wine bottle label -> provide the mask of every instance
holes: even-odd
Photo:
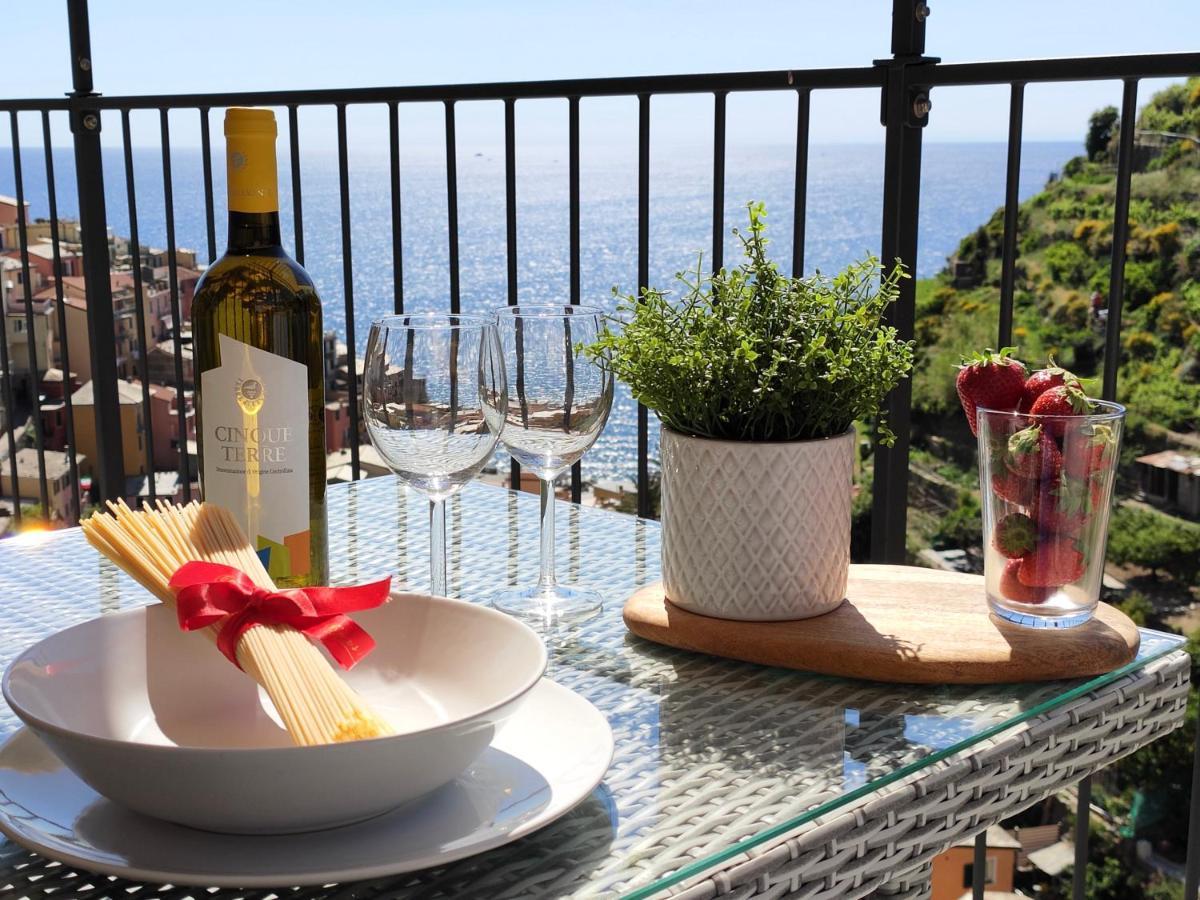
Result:
[[[303,364],[251,346],[226,335],[219,335],[220,365],[201,374],[201,404],[204,500],[230,509],[254,545],[272,578],[307,575],[310,568],[310,532],[307,367]]]

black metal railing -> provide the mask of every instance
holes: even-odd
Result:
[[[209,112],[224,106],[268,105],[287,109],[295,255],[303,264],[305,251],[298,110],[330,106],[336,111],[342,268],[348,362],[351,468],[356,479],[360,473],[354,299],[346,115],[350,106],[382,106],[388,111],[394,312],[404,312],[399,106],[433,102],[444,105],[449,294],[450,311],[460,306],[456,104],[464,100],[503,103],[507,302],[515,305],[518,294],[516,104],[535,99],[563,99],[568,111],[569,299],[580,302],[580,103],[585,98],[623,96],[637,99],[637,281],[644,288],[649,280],[650,124],[653,98],[673,94],[708,94],[713,97],[712,256],[718,268],[723,256],[727,97],[735,92],[794,92],[797,104],[794,180],[793,273],[804,272],[810,111],[813,92],[866,88],[879,91],[885,142],[881,259],[902,259],[913,272],[917,256],[922,137],[936,88],[1006,84],[1010,89],[998,332],[999,347],[1012,343],[1018,198],[1025,86],[1038,83],[1120,80],[1123,88],[1102,396],[1111,400],[1116,394],[1136,108],[1140,80],[1200,74],[1200,53],[1189,53],[946,64],[925,54],[926,4],[920,0],[892,0],[891,56],[860,67],[475,84],[265,92],[232,92],[106,97],[94,92],[86,0],[68,0],[73,91],[65,98],[0,100],[0,110],[10,114],[17,199],[23,199],[18,112],[38,112],[42,118],[51,220],[57,219],[49,122],[50,112],[67,112],[73,136],[91,357],[97,457],[93,461],[98,499],[118,498],[124,491],[121,427],[100,139],[103,112],[119,113],[124,157],[144,414],[150,416],[144,305],[129,116],[135,109],[159,112],[171,308],[176,329],[174,371],[177,387],[183,386],[180,304],[171,177],[169,112],[191,109],[200,117],[208,259],[217,257]],[[877,447],[874,465],[872,555],[880,563],[905,561],[911,386],[906,382],[889,397],[889,415],[898,439],[892,448]],[[4,316],[0,316],[0,369],[12,481],[17,484],[15,421]],[[646,408],[638,407],[638,513],[649,516],[649,423]],[[903,339],[914,337],[915,280],[903,280],[892,318]],[[1080,787],[1075,896],[1082,898],[1089,781]],[[183,392],[178,401],[180,476],[185,494],[191,490]],[[1186,889],[1195,898],[1200,860],[1200,828],[1191,828]],[[67,384],[65,409],[73,479],[77,490],[74,413]],[[35,408],[34,425],[43,503],[47,502],[41,419]],[[56,279],[55,304],[64,342],[66,338],[63,287]],[[976,845],[976,897],[982,896],[982,834]],[[154,455],[149,439],[143,452],[154,493]],[[1193,779],[1192,822],[1200,805],[1200,779]],[[581,497],[579,466],[572,473],[572,498]],[[33,327],[27,329],[32,367],[37,370]],[[55,227],[51,235],[58,269],[59,236]],[[23,256],[29,241],[22,225],[19,236]]]

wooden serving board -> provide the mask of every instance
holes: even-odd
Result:
[[[1101,602],[1092,621],[1068,630],[1036,629],[1004,623],[989,614],[982,576],[903,566],[851,565],[846,602],[828,614],[800,621],[746,622],[713,618],[685,611],[666,600],[661,581],[644,587],[626,601],[623,616],[629,630],[642,638],[670,646],[750,662],[884,682],[915,683],[1000,683],[1050,680],[1098,675],[1127,663],[1135,657],[1141,636],[1133,622],[1118,610]]]

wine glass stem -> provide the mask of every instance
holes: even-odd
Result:
[[[445,500],[429,500],[430,546],[430,593],[436,596],[446,596],[447,586],[445,508]]]
[[[550,593],[556,585],[554,552],[555,536],[555,497],[552,479],[539,478],[540,483],[541,523],[540,571],[538,585],[540,592]]]

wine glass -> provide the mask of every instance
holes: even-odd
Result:
[[[540,577],[536,585],[506,589],[492,598],[495,608],[544,626],[582,621],[598,613],[603,600],[596,591],[557,584],[554,571],[554,478],[581,458],[602,432],[612,404],[613,382],[611,370],[583,356],[580,348],[597,340],[602,327],[602,310],[585,306],[520,306],[497,309],[497,326],[505,370],[512,373],[512,388],[498,407],[504,418],[501,439],[513,459],[536,474],[540,481],[541,535]]]
[[[493,454],[504,420],[498,412],[507,404],[505,370],[493,317],[429,314],[388,316],[373,323],[367,345],[363,394],[364,417],[372,443],[400,480],[429,497],[430,521],[430,593],[446,595],[445,500],[475,477]]]

